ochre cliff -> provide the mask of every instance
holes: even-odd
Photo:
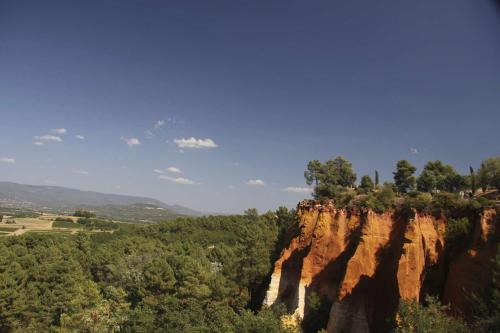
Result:
[[[481,286],[470,274],[483,274],[487,280],[489,272],[488,266],[495,249],[488,241],[492,234],[497,233],[495,209],[484,211],[478,221],[471,245],[451,263],[446,262],[444,237],[447,219],[421,214],[410,217],[390,212],[378,214],[368,210],[355,212],[335,208],[332,203],[307,200],[297,206],[298,224],[291,227],[288,233],[288,245],[282,252],[276,263],[266,298],[266,304],[284,303],[289,311],[303,318],[308,316],[308,297],[313,292],[331,304],[327,332],[383,332],[388,330],[388,319],[394,318],[400,298],[420,300],[425,294],[444,295],[443,300],[451,305],[452,310],[461,314],[468,311],[468,301],[461,290],[480,292]],[[472,268],[483,273],[458,274],[463,271]]]

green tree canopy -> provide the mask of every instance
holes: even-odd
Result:
[[[304,174],[307,184],[310,185],[315,184],[314,195],[315,198],[335,198],[340,193],[351,187],[354,187],[356,179],[356,175],[353,170],[352,164],[346,159],[343,157],[339,156],[332,160],[328,160],[326,163],[322,163],[316,160],[310,161]]]
[[[401,193],[405,193],[413,189],[414,189],[416,180],[413,175],[417,169],[406,160],[401,160],[397,162],[397,168],[395,173],[394,171],[394,179],[397,190]]]
[[[485,190],[489,188],[495,188],[500,190],[500,157],[494,157],[483,161],[477,173],[478,182],[481,187]]]
[[[308,163],[306,171],[304,172],[304,176],[306,180],[307,185],[312,185],[313,183],[317,186],[319,182],[322,177],[324,169],[324,165],[318,160],[313,160]]]
[[[422,172],[417,180],[417,187],[419,191],[426,192],[433,192],[437,190],[443,191],[454,192],[458,191],[464,187],[465,183],[465,178],[457,173],[454,168],[450,165],[445,164],[438,160],[427,162]]]
[[[369,192],[373,190],[375,185],[374,184],[370,176],[366,175],[364,175],[361,179],[359,188],[360,187],[363,191],[368,192]]]

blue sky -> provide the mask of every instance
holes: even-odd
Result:
[[[253,206],[262,211],[282,205],[294,206],[299,199],[306,197],[303,170],[309,160],[344,156],[352,161],[359,176],[379,170],[382,180],[390,180],[397,159],[407,159],[420,168],[429,160],[440,159],[464,172],[485,158],[500,154],[500,14],[496,2],[463,0],[435,1],[179,1],[154,0],[132,1],[46,1],[2,0],[0,4],[0,179],[32,184],[47,184],[116,193],[143,195],[205,211],[238,212]]]

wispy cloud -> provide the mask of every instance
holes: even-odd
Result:
[[[169,167],[165,169],[167,171],[173,173],[182,173],[182,172],[179,168],[175,167]]]
[[[264,186],[266,185],[264,181],[260,179],[251,179],[247,181],[246,184],[252,186]]]
[[[33,144],[39,146],[45,145],[44,144],[44,142],[40,141],[34,141]]]
[[[73,168],[72,173],[80,175],[87,175],[90,173],[87,171],[78,169],[74,169]]]
[[[145,133],[147,138],[150,139],[154,137],[155,136],[153,132],[150,130],[145,130],[144,133]]]
[[[81,135],[76,135],[75,138],[79,140],[85,140],[85,136]]]
[[[36,136],[33,138],[37,141],[34,142],[61,142],[63,141],[61,137],[59,136],[47,134],[45,135],[40,136]]]
[[[199,184],[191,180],[186,178],[180,177],[172,177],[164,175],[160,175],[159,177],[160,179],[169,181],[177,184],[188,185],[192,185]]]
[[[307,187],[287,187],[283,189],[283,191],[293,193],[311,193],[312,191],[312,189]]]
[[[165,121],[163,120],[160,120],[156,121],[156,122],[154,126],[155,129],[158,129],[165,125]]]
[[[16,162],[17,161],[13,158],[7,157],[2,157],[1,159],[0,157],[0,162],[3,163],[7,163],[12,164]]]
[[[159,169],[155,169],[152,171],[159,174],[163,174],[164,172],[164,171]]]
[[[51,131],[49,132],[56,134],[62,135],[67,133],[67,129],[63,128],[57,128],[55,129],[51,129]]]
[[[127,138],[123,137],[121,139],[130,147],[137,146],[141,144],[139,139],[134,137],[130,138]]]
[[[215,148],[219,146],[210,138],[202,139],[197,139],[193,137],[189,137],[191,138],[174,139],[174,141],[180,149],[181,148],[192,148],[196,149],[203,148]]]
[[[418,149],[413,147],[411,147],[410,150],[411,153],[416,155],[417,154],[419,153]]]

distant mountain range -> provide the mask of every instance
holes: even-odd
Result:
[[[119,206],[127,206],[139,204],[155,207],[163,208],[163,212],[172,216],[186,215],[195,216],[205,215],[204,214],[182,206],[176,205],[170,205],[158,200],[146,197],[102,193],[91,191],[85,191],[63,187],[51,186],[27,185],[9,182],[0,182],[0,206],[11,207],[21,207],[45,210],[65,210],[82,207],[108,207],[104,210],[122,210]]]

